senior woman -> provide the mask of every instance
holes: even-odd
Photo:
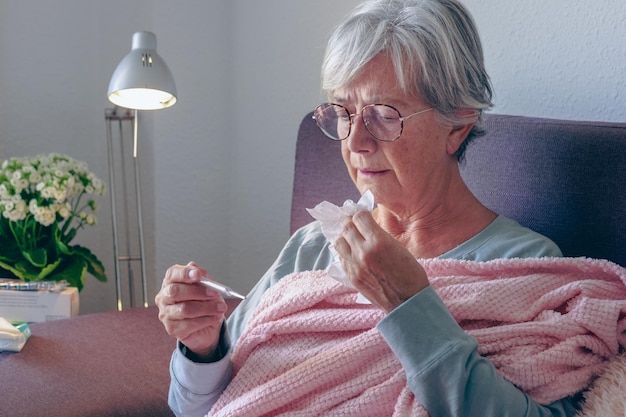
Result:
[[[200,279],[210,277],[206,270],[194,263],[170,267],[156,300],[165,329],[179,340],[171,361],[170,405],[177,415],[205,415],[231,380],[230,355],[250,317],[266,291],[291,272],[326,269],[333,259],[329,246],[333,243],[349,280],[359,292],[387,314],[376,326],[410,378],[410,390],[432,416],[562,416],[575,414],[575,401],[565,398],[543,407],[495,373],[493,365],[477,353],[476,342],[461,330],[433,289],[417,258],[450,258],[480,261],[504,258],[562,256],[554,242],[486,208],[477,200],[460,177],[459,162],[469,141],[482,133],[482,112],[491,107],[491,89],[476,28],[468,12],[455,0],[371,0],[360,5],[330,37],[322,69],[322,85],[330,101],[317,107],[313,115],[319,127],[329,139],[342,141],[342,155],[350,175],[362,194],[369,189],[378,204],[375,212],[360,211],[345,222],[342,234],[332,243],[325,238],[317,221],[302,228],[290,238],[277,260],[225,323],[226,304],[218,293],[197,284]]]

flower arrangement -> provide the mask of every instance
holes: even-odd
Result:
[[[95,224],[97,207],[93,199],[84,200],[90,194],[103,196],[106,185],[89,171],[86,164],[66,156],[53,153],[34,157],[13,158],[3,161],[0,170],[0,274],[3,269],[23,281],[37,281],[44,280],[59,281],[64,280],[82,290],[87,272],[103,283],[106,279],[103,265],[90,250],[79,245],[70,245],[78,230],[86,226]]]

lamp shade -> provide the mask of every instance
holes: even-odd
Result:
[[[121,107],[140,110],[151,110],[167,108],[175,104],[177,100],[177,94],[174,79],[170,70],[163,59],[156,52],[157,43],[156,36],[150,32],[143,31],[134,33],[132,40],[132,47],[130,52],[124,57],[115,70],[110,81],[107,95],[109,100],[114,104]]]

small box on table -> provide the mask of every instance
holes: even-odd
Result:
[[[11,322],[42,322],[71,317],[78,315],[79,305],[79,295],[77,287],[66,287],[59,291],[44,291],[0,290],[0,316]]]

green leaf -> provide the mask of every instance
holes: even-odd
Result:
[[[72,249],[63,242],[61,240],[57,240],[56,245],[59,251],[59,253],[66,255],[73,255],[73,253]]]
[[[13,267],[14,263],[15,264],[14,260],[9,263],[6,262],[2,259],[0,259],[0,266],[4,269],[5,269],[9,271],[18,278],[25,281],[28,279],[25,279],[24,274],[22,271],[20,271]]]
[[[88,248],[79,245],[75,245],[71,247],[75,252],[75,254],[80,256],[87,262],[88,272],[97,279],[102,282],[106,282],[107,278],[105,274],[105,269],[103,265],[100,261]]]
[[[58,267],[61,262],[60,258],[53,263],[47,265],[42,269],[38,279],[41,280],[47,278],[49,274],[50,274]]]
[[[56,269],[61,262],[61,259],[57,259],[54,263],[49,264],[42,268],[33,266],[30,262],[23,260],[11,263],[0,261],[0,266],[12,272],[15,276],[24,281],[39,281],[45,278]]]
[[[87,268],[87,263],[82,257],[76,256],[71,257],[66,257],[62,263],[49,278],[56,281],[65,280],[72,286],[76,286],[80,292],[84,285]]]
[[[14,263],[23,257],[22,256],[21,251],[16,247],[11,248],[2,246],[0,242],[0,261],[2,261],[10,263]]]
[[[47,252],[45,248],[36,248],[32,250],[23,251],[22,253],[24,257],[33,265],[41,268],[45,267],[48,263]]]
[[[77,229],[73,228],[75,229],[71,229],[67,235],[62,239],[67,243],[71,242],[75,236],[77,232]]]

